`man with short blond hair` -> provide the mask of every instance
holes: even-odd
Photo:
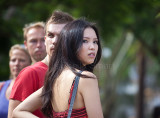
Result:
[[[44,22],[33,22],[35,23],[26,24],[24,28],[23,27],[24,34],[23,32],[24,38],[24,44],[30,55],[32,60],[32,64],[33,64],[44,59],[46,55],[46,48],[44,42],[45,31],[44,30],[45,25]]]

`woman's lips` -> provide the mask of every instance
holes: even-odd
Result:
[[[89,53],[88,56],[94,58],[95,57],[95,53],[93,52],[91,53]]]

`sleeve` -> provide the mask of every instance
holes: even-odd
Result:
[[[0,92],[2,88],[5,82],[0,82]]]
[[[23,101],[31,94],[37,90],[36,87],[37,89],[37,83],[38,83],[37,81],[38,75],[34,69],[30,68],[27,68],[22,71],[20,73],[16,79],[16,80],[14,84],[11,92],[10,99],[18,100],[19,101]]]

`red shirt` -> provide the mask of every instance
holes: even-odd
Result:
[[[40,88],[44,85],[44,80],[47,69],[48,71],[48,66],[42,62],[38,62],[33,65],[29,66],[25,68],[21,71],[16,79],[15,83],[14,83],[10,97],[10,99],[12,99],[20,101],[24,101],[27,97]],[[45,117],[44,116],[40,110],[37,110],[33,113],[37,116],[41,118]]]

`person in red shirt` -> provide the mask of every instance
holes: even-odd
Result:
[[[54,52],[54,48],[56,44],[58,36],[60,32],[65,25],[73,20],[72,16],[71,16],[67,13],[59,11],[54,11],[53,13],[46,23],[45,32],[46,33],[45,38],[45,42],[47,55],[42,61],[38,62],[33,65],[29,66],[21,71],[16,80],[13,86],[12,91],[10,97],[9,103],[9,107],[8,118],[10,118],[12,117],[12,113],[15,107],[17,106],[23,101],[31,94],[43,86],[44,82],[45,75],[48,68],[48,65],[50,58]],[[45,117],[44,116],[40,110],[36,110],[32,112],[37,116],[41,118]]]

